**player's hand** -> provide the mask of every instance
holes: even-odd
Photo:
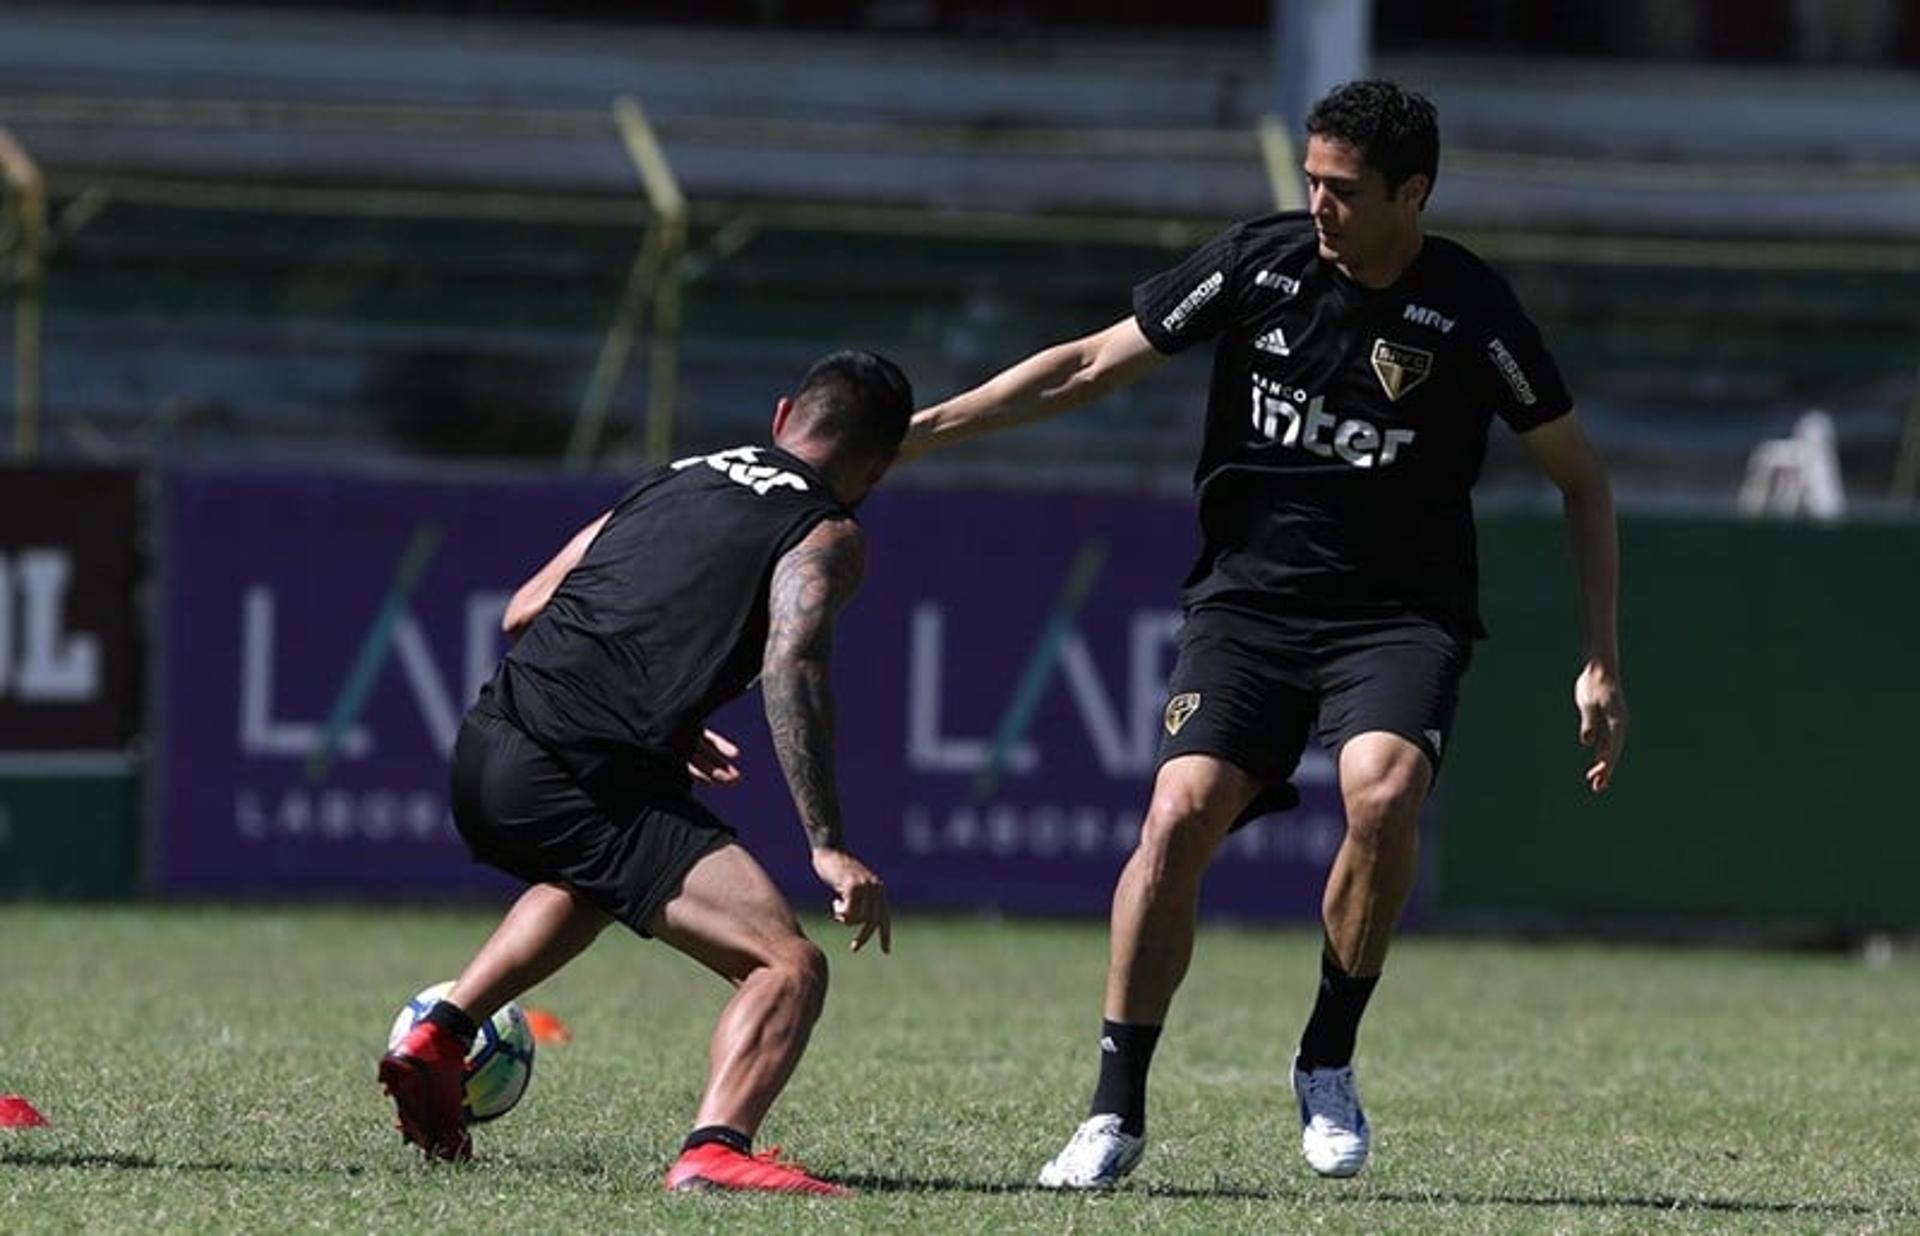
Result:
[[[738,783],[742,775],[734,760],[740,753],[740,748],[727,737],[709,729],[705,729],[698,745],[687,761],[687,769],[693,779],[704,784],[718,786],[729,786]]]
[[[841,924],[858,925],[860,929],[851,946],[852,951],[859,951],[877,931],[883,953],[891,952],[890,913],[884,883],[858,859],[843,850],[821,847],[811,851],[815,873],[833,892],[832,917]]]
[[[1590,662],[1576,680],[1574,696],[1580,719],[1580,743],[1593,749],[1593,762],[1584,774],[1592,792],[1599,793],[1607,788],[1618,765],[1625,742],[1629,718],[1624,692],[1615,672],[1597,662]]]

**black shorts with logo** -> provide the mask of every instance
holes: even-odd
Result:
[[[679,785],[590,792],[549,753],[506,719],[480,707],[467,713],[456,740],[452,762],[452,810],[455,826],[477,860],[531,883],[563,883],[643,937],[655,914],[678,894],[687,874],[702,856],[735,840],[735,832]]]
[[[1299,805],[1299,793],[1289,782],[1311,732],[1335,757],[1347,739],[1373,730],[1397,734],[1421,748],[1437,772],[1451,732],[1460,681],[1471,659],[1471,642],[1430,621],[1415,617],[1339,621],[1281,618],[1215,608],[1191,610],[1179,634],[1179,656],[1171,675],[1158,762],[1193,753],[1218,756],[1265,783],[1267,788],[1242,819]]]

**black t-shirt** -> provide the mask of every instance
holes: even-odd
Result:
[[[610,788],[684,779],[683,765],[711,712],[748,689],[760,671],[768,630],[768,593],[775,563],[824,519],[853,517],[808,464],[777,447],[745,446],[682,460],[647,473],[620,499],[594,540],[499,666],[479,705],[504,715],[586,783]]]
[[[1503,279],[1461,245],[1428,235],[1416,259],[1390,288],[1367,290],[1319,257],[1311,218],[1293,211],[1230,227],[1178,266],[1143,282],[1132,292],[1136,320],[1151,345],[1167,355],[1216,338],[1204,447],[1194,475],[1205,547],[1186,583],[1185,603],[1273,614],[1363,618],[1423,615],[1463,633],[1479,634],[1477,568],[1470,490],[1480,471],[1492,416],[1523,432],[1570,412],[1572,399],[1542,339]]]

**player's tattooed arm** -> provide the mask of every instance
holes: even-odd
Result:
[[[842,829],[834,759],[835,718],[827,674],[836,617],[861,582],[865,565],[864,539],[858,525],[849,520],[829,520],[822,523],[780,559],[773,573],[769,597],[769,631],[762,673],[762,691],[773,744],[802,824],[814,849],[842,848]]]

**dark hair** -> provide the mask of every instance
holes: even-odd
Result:
[[[1437,176],[1439,142],[1436,109],[1429,99],[1386,80],[1373,79],[1347,83],[1329,92],[1312,107],[1305,124],[1307,135],[1340,140],[1355,146],[1365,163],[1381,172],[1392,194],[1413,174],[1426,174],[1430,188]]]
[[[836,439],[852,452],[875,457],[889,457],[898,449],[914,411],[912,389],[903,373],[892,361],[871,352],[843,349],[820,358],[810,368],[792,398],[806,432]]]

